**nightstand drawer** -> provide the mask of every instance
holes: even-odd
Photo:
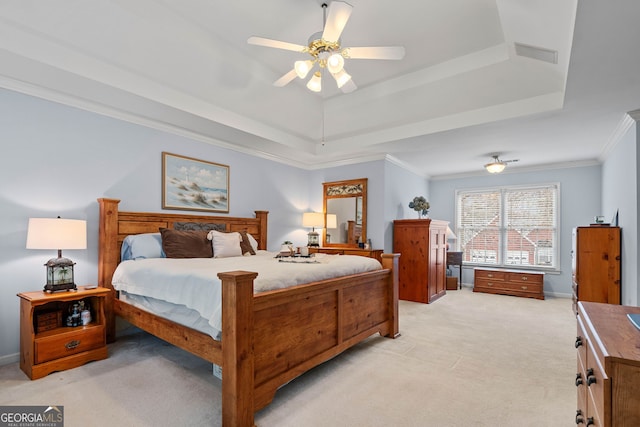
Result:
[[[105,331],[103,325],[92,325],[94,326],[84,327],[71,331],[50,336],[43,337],[35,339],[35,364],[41,363],[79,353],[105,346]]]

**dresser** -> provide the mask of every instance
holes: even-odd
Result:
[[[533,298],[540,299],[544,299],[544,273],[540,272],[515,270],[501,270],[486,268],[474,268],[474,283],[473,292],[480,292]]]
[[[378,261],[382,262],[382,257],[383,249],[367,249],[344,247],[309,247],[309,254],[317,253],[321,253],[337,255],[356,255],[368,257],[377,259]]]
[[[448,222],[444,221],[428,219],[415,219],[411,220],[395,220],[393,228],[393,253],[400,253],[398,273],[399,273],[399,299],[425,303],[429,303],[446,294],[446,231]]]
[[[575,380],[577,391],[577,408],[575,419],[577,425],[601,427],[640,427],[640,330],[633,326],[626,316],[629,313],[640,313],[640,307],[633,307],[581,301],[577,303],[578,310],[577,319],[577,334],[575,345],[577,352],[577,368]]]
[[[20,300],[20,368],[32,379],[38,379],[51,373],[77,367],[88,362],[107,358],[105,304],[105,300],[110,293],[109,289],[100,287],[94,288],[79,287],[77,291],[71,291],[51,293],[40,291],[18,293]],[[82,302],[88,309],[91,317],[81,324],[70,324],[68,318],[72,307]]]
[[[573,230],[572,237],[572,272],[573,304],[574,311],[577,311],[577,302],[582,301],[621,304],[621,232],[619,227],[601,226],[590,226],[588,227],[578,227]]]

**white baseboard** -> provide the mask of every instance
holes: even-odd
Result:
[[[20,358],[20,354],[18,353],[13,353],[15,354],[11,354],[0,357],[0,366],[2,366],[14,363],[19,362]]]

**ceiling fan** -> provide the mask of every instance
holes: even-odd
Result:
[[[492,161],[484,165],[485,169],[490,173],[494,174],[497,173],[501,173],[506,167],[508,163],[516,162],[520,159],[507,160],[503,160],[499,159],[499,155],[495,154],[497,155],[492,155]]]
[[[260,37],[252,36],[247,40],[249,44],[294,51],[309,54],[311,59],[295,61],[293,69],[275,81],[273,85],[279,87],[285,86],[297,77],[304,79],[309,73],[315,69],[307,84],[307,88],[315,92],[320,92],[322,88],[322,72],[326,69],[336,81],[338,87],[346,94],[358,88],[344,68],[345,59],[372,59],[399,60],[404,57],[405,51],[403,46],[379,47],[342,47],[340,36],[347,23],[354,7],[343,1],[332,1],[329,6],[323,2],[324,22],[323,31],[312,34],[309,38],[307,46]]]

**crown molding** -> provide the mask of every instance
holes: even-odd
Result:
[[[498,175],[520,174],[525,173],[545,171],[557,169],[562,169],[600,165],[601,163],[598,159],[585,160],[536,165],[527,167],[508,167]],[[491,175],[483,169],[474,172],[433,176],[429,178],[433,181],[469,178]]]
[[[625,113],[623,117],[618,124],[609,137],[606,144],[603,148],[598,160],[602,162],[606,159],[616,146],[622,139],[624,135],[628,132],[631,127],[640,121],[640,109]]]

